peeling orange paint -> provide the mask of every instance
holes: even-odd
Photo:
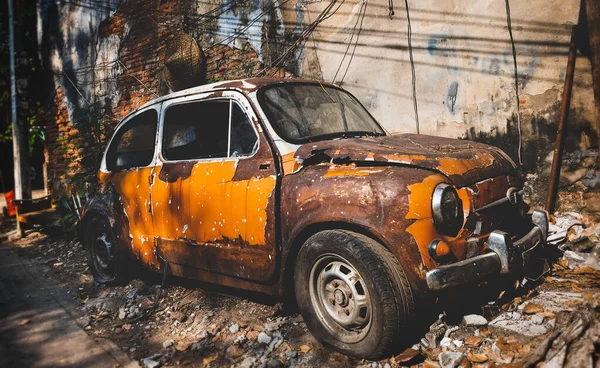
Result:
[[[291,174],[295,172],[299,169],[301,165],[298,160],[294,157],[295,153],[296,152],[289,152],[289,153],[282,155],[283,172],[285,176],[286,175]]]
[[[432,195],[435,188],[439,183],[448,181],[441,175],[437,174],[433,174],[433,175],[426,177],[423,182],[411,185],[408,188],[411,193],[409,200],[409,210],[406,216],[407,219],[424,219],[432,217],[431,206]]]
[[[395,162],[408,164],[412,164],[418,161],[426,160],[427,158],[426,156],[422,155],[417,155],[395,154],[390,154],[385,156],[386,159],[391,162]]]
[[[328,171],[322,176],[325,178],[335,177],[358,176],[367,176],[373,173],[376,173],[384,171],[384,168],[367,168],[365,167],[357,168],[355,164],[351,164],[349,165],[337,165],[329,167]]]
[[[152,215],[150,212],[150,187],[149,178],[153,175],[154,167],[147,167],[114,173],[111,177],[111,181],[120,197],[120,201],[122,205],[129,222],[130,244],[133,252],[145,263],[159,268],[160,265],[155,254],[155,246],[152,234],[154,233]]]
[[[491,154],[486,152],[487,153],[477,153],[473,159],[460,159],[448,157],[440,157],[437,159],[439,163],[437,169],[448,176],[455,175],[461,175],[471,170],[488,167],[493,164],[494,158]]]
[[[410,191],[409,200],[409,209],[405,218],[417,220],[405,230],[412,235],[420,250],[425,265],[429,270],[436,265],[429,255],[428,251],[428,247],[431,241],[435,239],[442,239],[448,244],[453,254],[459,259],[464,258],[466,241],[467,236],[462,229],[456,237],[452,237],[439,233],[435,227],[432,217],[431,202],[434,189],[440,183],[448,181],[443,176],[436,174],[424,178],[423,182],[411,185],[408,187]],[[463,204],[464,219],[468,218],[471,208],[471,201],[470,192],[465,188],[456,190]]]
[[[266,244],[265,229],[267,217],[267,205],[275,187],[275,177],[253,178],[248,180],[232,181],[236,171],[237,160],[227,160],[225,161],[201,162],[194,164],[190,175],[187,179],[178,178],[174,183],[156,180],[152,188],[153,210],[155,229],[155,236],[165,239],[176,239],[185,238],[196,244],[214,243],[222,243],[227,239],[238,239],[248,245],[262,245]]]
[[[110,173],[99,171],[98,172],[97,177],[100,183],[103,184],[107,184],[109,181],[110,177]]]

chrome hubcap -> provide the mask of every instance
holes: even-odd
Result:
[[[359,341],[369,330],[371,318],[371,302],[366,285],[362,277],[352,265],[340,256],[329,254],[321,257],[314,264],[311,270],[309,291],[314,309],[327,328],[341,340],[347,342]]]

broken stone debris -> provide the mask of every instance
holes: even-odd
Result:
[[[599,226],[585,217],[563,214],[555,230],[562,232],[557,244],[566,252],[541,284],[529,283],[506,300],[511,291],[507,289],[504,299],[485,306],[478,312],[460,316],[458,325],[450,323],[443,314],[416,345],[397,356],[378,362],[355,362],[340,354],[329,352],[314,342],[299,316],[277,316],[281,308],[215,294],[205,291],[167,285],[160,300],[159,286],[134,280],[129,285],[114,287],[99,286],[94,283],[79,244],[64,242],[50,242],[36,249],[33,256],[44,260],[54,276],[72,283],[82,303],[82,312],[89,318],[88,333],[112,339],[143,366],[172,366],[188,361],[214,366],[353,366],[387,368],[403,366],[465,366],[514,364],[519,365],[530,361],[543,362],[577,362],[579,367],[590,359],[590,345],[580,341],[584,338],[595,342],[597,316],[591,315],[573,323],[581,328],[555,336],[559,328],[555,326],[561,318],[571,318],[578,313],[591,313],[595,310],[583,307],[596,305],[599,299],[600,273],[589,261],[597,260]],[[539,352],[537,347],[549,339],[553,341],[569,341],[570,346],[575,346],[583,360],[576,360],[569,350],[560,349],[549,341],[547,350]],[[156,303],[157,307],[151,314],[139,320],[134,320]],[[51,267],[56,263],[64,263],[58,268]]]
[[[483,316],[474,314],[470,314],[463,317],[463,324],[467,326],[477,326],[477,327],[481,326],[485,326],[489,323],[488,322]]]

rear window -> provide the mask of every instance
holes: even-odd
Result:
[[[118,171],[138,167],[144,167],[150,165],[154,157],[157,123],[158,116],[156,110],[150,109],[135,116],[127,121],[116,133],[107,152],[106,159],[106,165],[108,170],[113,171]]]

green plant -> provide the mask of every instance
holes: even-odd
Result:
[[[77,210],[74,205],[70,205],[67,195],[62,195],[60,199],[56,203],[57,208],[61,216],[60,218],[55,221],[51,224],[47,226],[49,228],[58,226],[62,228],[66,231],[74,229],[79,219],[79,214],[78,216]]]
[[[97,183],[96,177],[108,137],[112,134],[113,126],[110,122],[115,119],[106,113],[106,106],[100,101],[95,101],[88,106],[74,110],[72,118],[73,124],[79,133],[74,143],[76,149],[80,149],[77,159],[81,169],[76,173],[67,179],[67,183],[71,188],[71,192],[82,196],[86,193],[94,193]]]

